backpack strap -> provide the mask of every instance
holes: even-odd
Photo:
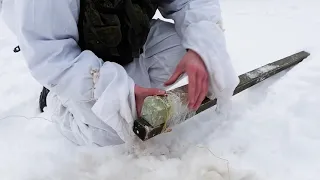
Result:
[[[134,7],[131,0],[125,0],[125,11],[127,14],[128,19],[129,17],[131,27],[132,27],[136,35],[140,34],[142,31],[142,29],[139,22],[138,18],[135,13],[134,11]]]
[[[80,47],[83,52],[85,49],[84,35],[83,28],[83,23],[85,12],[84,12],[85,10],[86,0],[80,0],[80,9],[78,21],[78,28],[79,40],[78,44]]]

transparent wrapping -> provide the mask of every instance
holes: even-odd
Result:
[[[150,96],[145,99],[144,103],[142,108],[141,117],[145,119],[151,126],[156,127],[163,125],[163,132],[168,128],[172,127],[177,124],[179,124],[185,120],[195,115],[195,111],[190,110],[188,107],[187,93],[180,89],[168,92],[165,96]]]

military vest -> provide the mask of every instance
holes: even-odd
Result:
[[[108,61],[115,62],[122,65],[125,65],[131,62],[135,57],[139,57],[143,50],[143,45],[145,44],[150,28],[150,21],[153,17],[158,6],[150,1],[152,0],[80,0],[80,12],[78,24],[79,36],[79,45],[82,50],[91,50],[100,58],[104,61]]]

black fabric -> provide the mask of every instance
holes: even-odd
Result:
[[[150,22],[156,11],[157,5],[148,0],[80,0],[80,11],[78,24],[79,34],[79,45],[82,50],[91,50],[100,58],[105,61],[110,61],[125,65],[131,62],[135,57],[139,57],[143,50],[143,45],[145,44],[150,28]]]

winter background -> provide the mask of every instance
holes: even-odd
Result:
[[[0,180],[7,180],[68,180],[72,179],[85,180],[127,179],[206,180],[314,180],[320,180],[320,30],[320,1],[316,0],[222,0],[221,4],[228,47],[235,69],[239,75],[265,64],[283,58],[304,49],[312,54],[303,62],[288,71],[283,72],[233,97],[233,109],[229,117],[221,117],[212,108],[175,128],[173,132],[159,136],[146,143],[146,148],[134,154],[128,154],[124,146],[98,148],[78,147],[66,140],[55,127],[48,114],[40,114],[38,110],[38,97],[42,87],[30,76],[21,53],[13,53],[13,49],[17,44],[15,37],[0,20],[0,168]],[[2,7],[10,0],[5,0]]]

